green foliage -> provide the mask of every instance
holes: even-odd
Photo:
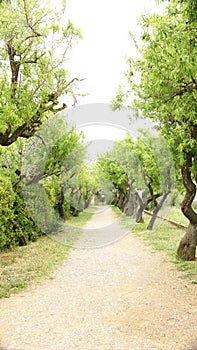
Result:
[[[13,3],[11,2],[0,5],[0,39],[2,44],[0,51],[0,71],[1,75],[0,80],[0,116],[1,120],[0,131],[0,144],[7,146],[16,141],[18,137],[23,137],[27,138],[33,135],[38,128],[51,114],[55,113],[59,110],[66,108],[66,103],[60,106],[58,100],[61,95],[73,95],[74,86],[77,79],[70,79],[68,72],[65,67],[68,53],[75,41],[81,37],[79,29],[75,28],[71,21],[62,26],[62,12],[55,12],[45,2],[41,2],[37,0],[17,0],[17,11]]]
[[[26,208],[22,194],[19,178],[15,171],[20,169],[20,165],[19,156],[16,144],[10,150],[1,148],[0,164],[1,168],[0,179],[0,195],[1,199],[0,204],[0,219],[1,223],[0,244],[0,250],[7,248],[10,248],[21,243],[20,239],[23,237],[24,243],[29,241],[33,241],[37,239],[41,234],[40,230],[36,227],[29,214]]]
[[[1,202],[0,206],[1,224],[0,249],[10,248],[19,244],[26,243],[30,241],[34,241],[41,235],[55,231],[60,223],[59,216],[59,202],[61,204],[66,218],[81,211],[88,205],[97,186],[97,181],[95,176],[91,167],[84,164],[84,160],[86,155],[86,146],[84,146],[84,137],[81,132],[77,132],[74,127],[67,124],[64,117],[59,119],[56,117],[48,122],[46,126],[39,130],[36,137],[32,137],[28,142],[17,141],[9,147],[4,147],[0,146],[0,158],[1,178],[0,186]],[[63,197],[61,202],[61,197],[63,191]]]
[[[197,215],[192,206],[196,193],[197,169],[197,111],[196,107],[197,103],[197,34],[197,27],[196,14],[193,7],[194,2],[189,0],[183,1],[173,0],[166,10],[164,14],[143,15],[141,19],[142,34],[141,35],[140,56],[139,60],[128,58],[128,66],[127,77],[129,88],[127,91],[132,91],[132,95],[127,94],[126,98],[135,96],[133,100],[132,107],[138,111],[142,112],[143,116],[152,120],[165,138],[169,144],[176,166],[178,181],[181,175],[183,184],[186,191],[181,207],[183,213],[189,220],[194,230],[197,222]],[[178,255],[186,260],[195,260],[195,251],[192,238],[187,231],[185,238],[181,241],[177,251]]]
[[[1,224],[0,239],[0,250],[5,247],[9,247],[12,243],[13,240],[15,240],[14,235],[14,233],[12,221],[14,218],[13,212],[12,210],[14,205],[15,199],[15,195],[13,191],[12,186],[10,179],[6,176],[5,172],[0,173],[0,199],[1,197],[0,206],[0,220]]]
[[[134,140],[130,134],[127,134],[124,140],[116,141],[111,152],[107,153],[105,157],[100,157],[97,164],[100,177],[110,180],[114,186],[125,193],[127,188],[129,179],[133,179],[135,180],[134,184],[135,188],[148,191],[150,185],[154,193],[161,193],[166,191],[173,187],[174,181],[173,162],[166,144],[161,141],[161,137],[154,136],[147,132],[141,131],[142,135]]]
[[[0,38],[1,42],[0,55],[0,150],[0,167],[1,171],[0,186],[0,194],[1,198],[0,209],[1,226],[0,249],[8,248],[14,245],[27,243],[36,240],[42,233],[40,229],[35,224],[30,215],[35,214],[33,218],[37,224],[42,222],[43,233],[47,232],[47,226],[53,229],[56,218],[56,212],[62,192],[66,194],[62,204],[67,217],[70,213],[70,196],[73,188],[77,188],[77,179],[81,171],[85,155],[85,149],[82,134],[77,132],[74,127],[68,127],[57,117],[53,125],[50,120],[44,131],[39,129],[53,114],[66,108],[66,103],[59,103],[59,97],[73,96],[77,80],[79,79],[70,77],[66,67],[69,51],[75,42],[82,37],[79,29],[69,20],[65,24],[62,20],[66,8],[64,0],[62,2],[62,8],[59,12],[52,9],[47,1],[41,2],[37,0],[19,0],[15,2],[9,1],[1,2],[0,10]],[[86,177],[86,184],[81,184],[77,190],[86,198],[89,190],[87,183],[91,181]],[[36,136],[30,143],[23,141],[33,136],[37,131]],[[24,145],[29,153],[25,154]],[[31,191],[27,190],[31,185]],[[10,146],[5,148],[1,146]]]
[[[183,6],[184,6],[186,12],[188,16],[188,17],[191,21],[195,21],[197,18],[197,4],[196,0],[178,0],[178,4],[179,3]],[[157,0],[158,3],[166,1],[167,0]],[[172,0],[171,0],[172,3],[176,1]],[[169,0],[168,0],[169,2],[171,1]]]
[[[53,228],[52,221],[57,222],[58,214],[64,220],[72,214],[76,215],[87,206],[97,185],[96,179],[93,174],[90,166],[84,165],[87,147],[84,143],[84,137],[82,133],[77,131],[73,126],[69,126],[66,121],[64,116],[60,116],[51,119],[37,134],[37,137],[31,139],[26,149],[23,164],[23,172],[22,174],[24,191],[27,195],[27,202],[30,210],[38,220],[39,224],[45,229],[48,225]]]
[[[135,179],[135,187],[139,189],[144,189],[147,185],[148,182],[151,182],[154,191],[161,191],[161,176],[159,167],[160,159],[158,160],[154,153],[155,150],[152,143],[156,141],[156,136],[155,138],[148,133],[145,138],[138,137],[135,141],[129,133],[124,139],[115,143],[114,148],[114,154],[117,158],[119,162],[125,166],[127,171],[128,176]],[[158,142],[158,146],[160,145]]]
[[[106,179],[111,181],[115,188],[124,193],[126,193],[127,184],[128,178],[126,171],[126,170],[123,165],[122,165],[109,154],[108,153],[106,157],[99,157],[97,162],[97,166],[98,176],[102,179],[106,180]]]
[[[188,21],[187,13],[184,6],[178,6],[176,0],[171,4],[163,15],[142,16],[141,23],[143,31],[142,36],[141,59],[137,60],[129,59],[128,63],[129,67],[127,76],[131,89],[135,91],[135,97],[134,104],[137,109],[142,110],[144,115],[156,122],[162,133],[167,139],[176,159],[176,163],[183,164],[185,160],[184,153],[189,151],[196,155],[197,149],[196,141],[197,115],[196,106],[197,96],[196,92],[197,78],[196,74],[197,68],[197,63],[196,59],[197,51],[196,33],[197,29],[197,22],[192,22]],[[140,80],[136,84],[135,76],[140,73]]]

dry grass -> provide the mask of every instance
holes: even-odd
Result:
[[[52,239],[47,236],[42,236],[40,239],[23,247],[17,247],[10,251],[0,253],[0,298],[9,297],[12,293],[16,293],[27,288],[33,284],[37,283],[46,278],[50,278],[51,273],[57,265],[61,264],[67,257],[71,249],[68,245],[61,244]],[[84,212],[77,217],[73,217],[68,222],[74,226],[81,227],[89,220],[93,214]]]

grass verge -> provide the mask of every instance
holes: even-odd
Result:
[[[67,245],[59,243],[47,236],[43,236],[35,242],[33,242],[23,247],[17,247],[10,251],[0,253],[0,298],[9,297],[11,294],[19,292],[50,277],[56,266],[61,264],[67,257],[72,248]],[[90,219],[93,214],[94,213],[84,212],[77,217],[73,217],[69,219],[69,223],[74,226],[81,227]]]
[[[176,227],[164,221],[161,222],[159,226],[157,226],[155,230],[148,232],[146,228],[151,217],[144,215],[144,223],[136,224],[135,225],[132,219],[121,213],[121,223],[124,225],[138,237],[144,240],[146,244],[152,246],[155,251],[160,251],[165,253],[167,261],[172,262],[176,265],[178,270],[183,272],[181,277],[189,280],[193,284],[197,284],[197,261],[190,262],[184,261],[178,258],[176,254],[177,248],[180,241],[184,234],[184,230]],[[177,215],[176,220],[180,222],[180,221]],[[116,208],[115,210],[118,215],[118,211]]]
[[[183,215],[180,208],[175,207],[171,207],[168,213],[167,212],[167,216],[168,218],[183,224],[186,225],[190,224],[189,223],[188,219]]]

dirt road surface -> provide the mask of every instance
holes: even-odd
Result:
[[[0,300],[0,350],[122,350],[197,350],[197,286],[183,280],[173,264],[164,262],[164,255],[155,252],[130,232],[119,240],[102,248],[90,249],[76,249],[71,252],[69,258],[53,274],[50,279],[19,294]],[[123,230],[110,208],[95,214],[86,228],[98,228],[97,233],[109,230],[110,222],[116,222],[112,229],[122,234]]]

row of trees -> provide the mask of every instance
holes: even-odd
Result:
[[[79,79],[70,75],[66,68],[66,64],[73,44],[82,37],[80,31],[69,19],[66,24],[64,19],[65,1],[62,1],[62,7],[59,12],[52,9],[47,2],[35,0],[19,0],[15,1],[1,1],[0,6],[0,199],[0,219],[1,223],[0,242],[0,249],[4,249],[16,244],[22,245],[55,228],[53,220],[56,214],[64,221],[69,215],[77,215],[88,203],[95,186],[95,178],[84,161],[86,152],[83,135],[67,124],[64,118],[52,118],[58,112],[63,111],[76,95],[76,91]],[[45,128],[40,128],[45,124]]]
[[[168,143],[173,154],[178,176],[182,177],[182,182],[185,188],[185,196],[181,206],[182,211],[189,221],[189,227],[178,248],[178,255],[187,260],[194,260],[195,256],[197,241],[197,214],[193,207],[193,202],[196,194],[197,174],[197,111],[196,107],[197,103],[197,25],[197,4],[195,0],[172,0],[170,4],[162,15],[155,14],[151,15],[143,15],[141,19],[142,32],[139,43],[136,42],[140,58],[136,59],[128,58],[128,66],[126,75],[127,79],[127,84],[126,91],[134,91],[135,97],[132,103],[132,107],[141,112],[145,118],[149,118],[156,123],[157,127]],[[117,108],[130,102],[130,93],[124,93],[124,89],[120,89],[113,105]]]
[[[97,187],[97,182],[90,166],[85,163],[86,151],[83,134],[76,131],[74,127],[69,127],[66,123],[64,117],[64,124],[61,118],[52,118],[45,126],[38,131],[36,136],[25,142],[19,140],[9,147],[1,148],[0,161],[1,170],[0,181],[1,200],[0,205],[0,218],[1,222],[0,245],[0,249],[8,248],[16,244],[24,245],[29,241],[34,241],[42,234],[54,232],[58,229],[58,225],[72,215],[77,215],[87,207]]]
[[[112,150],[105,155],[100,157],[97,162],[97,169],[101,179],[107,179],[111,184],[113,194],[112,203],[118,207],[126,215],[135,217],[137,223],[143,222],[143,214],[144,210],[149,208],[153,210],[153,215],[148,225],[148,229],[152,230],[159,211],[168,197],[175,184],[175,178],[174,165],[169,153],[169,150],[161,139],[156,136],[144,131],[136,140],[129,133],[123,140],[115,142]]]
[[[53,115],[66,108],[70,97],[75,97],[79,78],[70,76],[65,67],[71,47],[81,36],[80,31],[69,21],[64,25],[63,16],[66,4],[62,0],[62,10],[56,12],[43,2],[36,0],[18,0],[14,1],[1,1],[0,6],[0,142],[0,192],[1,197],[0,212],[1,226],[0,249],[8,247],[15,243],[24,244],[42,234],[39,225],[49,230],[54,229],[48,219],[57,213],[64,220],[70,213],[75,214],[86,206],[97,186],[96,178],[84,162],[86,150],[83,144],[83,135],[60,119],[55,125],[47,123],[45,129],[40,129]],[[197,172],[197,142],[196,106],[197,94],[196,57],[197,9],[195,0],[172,0],[165,13],[161,15],[141,16],[142,33],[138,47],[140,55],[138,60],[128,59],[127,80],[127,91],[135,92],[135,99],[132,103],[132,107],[155,122],[160,132],[167,141],[171,152],[165,154],[158,139],[144,134],[144,142],[139,138],[135,141],[129,136],[124,140],[116,144],[109,154],[100,158],[97,165],[100,176],[112,182],[115,195],[115,202],[127,215],[137,208],[132,198],[136,197],[138,202],[137,221],[141,221],[144,207],[151,203],[156,214],[168,196],[176,174],[176,181],[182,178],[182,183],[185,188],[185,196],[181,209],[190,222],[187,233],[180,243],[177,254],[185,259],[194,261],[197,242],[197,215],[192,206],[196,192]],[[131,95],[120,90],[114,103],[116,109],[129,102]],[[34,223],[26,207],[38,222],[38,227]],[[171,154],[173,154],[175,167],[171,166]],[[143,190],[143,196],[139,196],[137,189]],[[175,168],[175,175],[170,171]]]

